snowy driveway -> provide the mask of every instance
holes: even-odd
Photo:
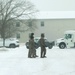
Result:
[[[41,48],[37,49],[37,55],[39,55],[39,57],[35,58],[27,58],[28,51],[25,46],[21,46],[21,47],[13,49],[7,48],[0,48],[0,75],[75,75],[75,49],[60,49],[56,47],[55,47],[52,49],[47,49],[47,58],[40,58],[40,49]]]

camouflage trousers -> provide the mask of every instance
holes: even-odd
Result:
[[[29,49],[28,56],[28,57],[32,58],[36,57],[36,50],[34,49]]]

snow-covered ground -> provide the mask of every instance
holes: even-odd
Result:
[[[38,49],[37,50],[37,54],[39,57],[35,58],[29,58],[27,57],[28,53],[28,48],[27,50],[25,46],[21,46],[18,48],[13,49],[11,48],[12,49],[8,48],[0,48],[0,75],[75,75],[75,49],[60,49],[57,47],[53,47],[52,49],[48,49],[47,47],[47,55],[46,53],[47,58],[40,58],[40,48]]]

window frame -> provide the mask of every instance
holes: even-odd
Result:
[[[44,27],[45,23],[44,25],[44,21],[41,21],[41,27]]]

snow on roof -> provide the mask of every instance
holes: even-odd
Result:
[[[64,33],[66,34],[71,34],[75,33],[75,30],[69,30]]]
[[[75,11],[46,11],[42,12],[38,12],[36,15],[36,18],[39,19],[71,19],[69,18],[73,19],[72,18],[74,19],[75,17]]]
[[[75,11],[40,11],[30,16],[31,18],[36,19],[75,19]],[[18,18],[20,19],[29,19],[29,16],[22,16],[20,17]]]

